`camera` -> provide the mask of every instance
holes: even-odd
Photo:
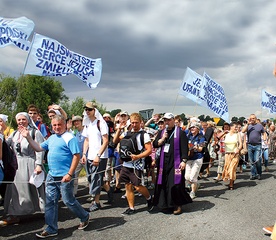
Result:
[[[249,122],[246,120],[244,120],[243,123],[246,124]]]
[[[21,144],[18,142],[15,147],[16,151],[20,154],[21,154]]]

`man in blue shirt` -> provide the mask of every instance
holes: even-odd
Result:
[[[266,143],[267,139],[267,134],[266,136],[264,128],[261,123],[257,123],[257,119],[255,115],[256,114],[251,114],[249,119],[248,120],[248,124],[246,123],[242,131],[243,133],[247,132],[248,150],[248,157],[251,164],[251,175],[250,180],[253,180],[257,178],[260,180],[261,179],[262,169],[262,165],[261,150],[262,146],[261,144],[262,138],[261,138],[263,135],[263,139]]]
[[[49,171],[46,180],[46,194],[45,217],[45,221],[47,225],[46,229],[41,232],[36,234],[37,237],[44,238],[55,236],[58,234],[58,201],[61,195],[64,203],[80,220],[79,229],[81,230],[87,227],[89,223],[89,213],[83,209],[79,202],[75,198],[73,193],[74,183],[72,180],[76,168],[80,159],[80,152],[76,138],[70,133],[66,131],[66,122],[63,116],[59,115],[55,115],[51,121],[52,127],[55,134],[50,136],[47,140],[40,144],[36,143],[29,134],[29,130],[20,125],[18,129],[22,136],[26,138],[32,147],[38,152],[48,150],[48,159]]]

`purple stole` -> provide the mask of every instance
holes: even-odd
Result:
[[[179,168],[180,162],[180,129],[179,127],[175,127],[174,138],[174,170],[174,183],[176,184],[180,184],[181,182],[181,171]],[[160,185],[162,184],[162,179],[164,163],[164,144],[161,149],[160,160],[160,166],[158,174],[158,180],[157,184]],[[163,130],[161,136],[164,132],[164,130]],[[172,149],[168,150],[171,151],[171,150]]]

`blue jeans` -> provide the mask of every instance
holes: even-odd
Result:
[[[249,161],[251,165],[251,175],[254,177],[262,174],[262,170],[261,155],[261,144],[259,145],[254,145],[248,144],[248,155]]]
[[[262,148],[262,156],[263,154],[264,164],[266,168],[268,165],[268,148]]]
[[[62,199],[65,205],[79,218],[81,222],[87,221],[89,217],[89,213],[85,210],[75,198],[73,193],[74,185],[74,181],[66,182],[61,182],[62,177],[54,177],[48,174],[46,180],[46,194],[45,217],[45,222],[47,226],[45,230],[49,233],[53,234],[58,232],[58,202],[60,198],[60,195],[62,195]]]

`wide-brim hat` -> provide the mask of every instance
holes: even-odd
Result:
[[[79,121],[77,120],[82,121],[82,117],[77,115],[78,116],[74,116],[72,119],[72,123],[75,121]]]
[[[97,108],[96,104],[93,102],[87,102],[83,108]]]

